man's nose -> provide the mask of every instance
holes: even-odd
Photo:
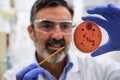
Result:
[[[52,38],[57,39],[55,40],[59,40],[63,38],[63,36],[62,32],[60,28],[60,25],[56,25],[55,28],[54,32],[52,34]]]

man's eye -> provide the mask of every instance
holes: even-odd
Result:
[[[71,28],[71,24],[67,23],[65,24],[61,24],[61,29],[67,29]]]
[[[49,32],[50,31],[54,28],[54,25],[51,23],[42,23],[39,25],[39,29],[43,31]]]
[[[47,29],[52,29],[54,26],[52,24],[46,23],[47,24],[42,24],[41,27]]]

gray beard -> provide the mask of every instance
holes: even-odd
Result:
[[[69,48],[69,45],[67,48],[66,46],[64,50],[59,52],[59,53],[55,55],[51,58],[48,60],[46,61],[52,63],[56,63],[60,62],[67,56]],[[38,55],[39,55],[45,59],[46,58],[52,54],[50,53],[48,53],[45,48],[40,45],[36,45],[36,47]]]

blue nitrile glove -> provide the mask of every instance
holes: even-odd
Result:
[[[88,14],[97,14],[102,16],[103,17],[105,18],[101,18],[96,16],[85,16],[81,18],[85,21],[89,20],[87,21],[92,21],[99,25],[107,31],[109,38],[108,42],[102,46],[97,49],[96,51],[91,54],[93,57],[96,56],[112,51],[116,51],[120,50],[120,8],[118,8],[115,6],[111,4],[106,5],[108,6],[100,6],[93,8],[87,10]]]
[[[25,68],[16,74],[16,80],[38,80],[38,75],[43,73],[44,71],[44,69],[40,67],[36,66],[38,65],[34,63],[30,65]]]

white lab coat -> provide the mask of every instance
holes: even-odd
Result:
[[[75,55],[79,53],[70,52],[69,55],[71,57],[73,64],[73,65],[72,69],[68,72],[65,80],[120,80],[120,63],[113,62],[104,60],[102,59],[95,58],[88,56],[84,56],[86,57]],[[35,63],[35,60],[31,61],[29,60],[30,62],[27,61],[27,64],[25,63],[22,64],[24,65],[17,65],[19,66],[13,69],[14,70],[9,71],[6,73],[4,75],[2,80],[16,80],[15,77],[16,73],[20,70],[25,67],[29,64],[33,63],[34,61]],[[39,80],[43,80],[45,79],[41,79]]]

